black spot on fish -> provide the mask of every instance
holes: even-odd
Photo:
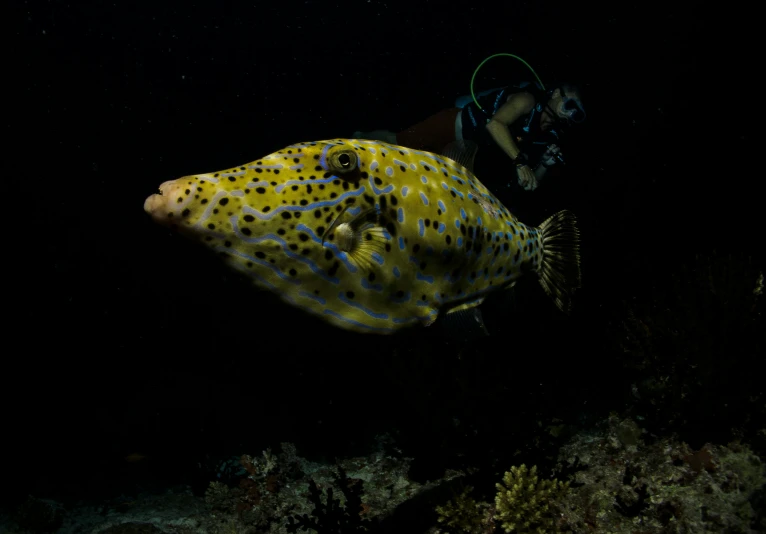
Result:
[[[431,223],[430,219],[426,218],[424,222],[425,223],[425,227],[430,227]]]
[[[284,235],[286,234],[286,230],[283,228],[279,228],[277,232],[280,235]]]
[[[467,232],[467,230],[464,224],[461,223],[460,230],[463,236],[466,236]]]
[[[420,245],[416,243],[413,247],[413,249],[412,247],[413,253],[418,253],[420,249]]]
[[[177,202],[178,203],[182,203],[183,201],[183,197],[178,197]]]
[[[380,197],[379,198],[380,207],[381,211],[385,211],[387,207],[387,199],[384,195]]]
[[[190,210],[187,208],[185,209],[184,209],[182,213],[182,217],[186,217],[190,214]]]
[[[382,185],[383,182],[382,181],[379,177],[375,177],[374,179],[374,183],[379,186]]]
[[[435,229],[438,229],[439,225],[438,221],[436,220],[435,219],[432,223],[432,227]]]
[[[420,270],[423,271],[426,269],[427,265],[427,264],[424,260],[420,265]]]
[[[307,194],[311,194],[313,190],[312,186],[309,183],[306,188]]]
[[[219,211],[216,207],[213,211],[214,214],[218,214],[219,212]]]
[[[208,199],[202,199],[201,202],[201,204],[206,204],[208,201]]]
[[[386,242],[385,247],[386,252],[390,252],[391,250],[391,244]]]
[[[395,294],[396,297],[398,298],[402,298],[404,295],[404,291],[402,290],[398,290]]]
[[[215,228],[215,224],[211,223],[208,223],[207,227],[211,230],[214,230]]]
[[[396,206],[398,204],[398,200],[394,194],[391,194],[390,197],[390,201],[392,205],[392,206]]]
[[[293,215],[296,219],[300,218],[301,216],[301,212],[296,211]]]
[[[333,259],[334,256],[332,251],[328,249],[326,250],[324,255],[326,260],[330,260]]]
[[[327,271],[327,274],[332,277],[336,274],[340,264],[338,261],[335,261],[331,268]]]
[[[252,268],[253,264],[253,263],[249,261],[247,262],[246,263],[247,267]]]
[[[300,201],[300,205],[302,206],[306,206],[308,203],[309,202],[305,199],[301,199]]]
[[[346,294],[347,298],[352,299],[356,296],[355,295],[353,291],[347,291]]]
[[[368,280],[369,282],[373,282],[375,279],[375,273],[371,272],[370,272],[368,276]]]
[[[304,233],[300,233],[299,236],[299,238],[300,240],[305,242],[306,241],[310,238],[309,237],[308,235]]]
[[[507,242],[503,244],[503,249],[504,251],[508,251],[509,249],[509,243]]]
[[[297,191],[299,186],[298,185],[294,185],[290,188],[294,191]]]
[[[323,226],[320,226],[316,228],[316,231],[317,235],[321,236],[324,232],[324,230],[325,230]]]
[[[389,222],[385,225],[386,229],[392,237],[396,237],[396,227],[393,222]]]
[[[241,232],[245,235],[249,236],[253,233],[252,232],[249,228],[245,227],[241,229]]]
[[[456,197],[456,194],[454,190],[451,190],[450,193],[453,198]]]
[[[452,240],[451,236],[448,233],[445,237],[445,242],[446,240],[447,245],[450,245]]]
[[[356,198],[352,197],[350,197],[345,200],[345,202],[346,204],[351,205],[355,204],[356,200]]]
[[[283,211],[281,214],[281,216],[283,219],[288,220],[292,217],[292,214],[291,213],[287,211]]]
[[[310,251],[310,249],[309,248],[305,248],[301,250],[302,255],[309,255]]]
[[[279,174],[280,172],[280,170],[276,169],[272,172],[274,172],[274,174]]]
[[[333,192],[330,193],[330,198],[333,199],[337,197],[337,193]]]
[[[262,208],[262,212],[265,213],[269,212],[270,211],[270,207],[268,206],[264,206],[266,207]]]
[[[229,199],[225,197],[219,201],[219,203],[222,207],[223,206],[227,205],[229,201]]]
[[[314,212],[315,219],[316,218],[321,218],[322,214],[321,210],[317,209]]]
[[[368,233],[365,234],[365,239],[368,241],[372,240],[372,234],[368,232]]]
[[[294,244],[290,244],[289,247],[291,250],[296,251],[298,249],[298,245],[293,243]]]
[[[404,165],[400,165],[400,168],[401,172],[406,172],[407,169],[406,168]]]
[[[365,194],[363,197],[366,202],[371,205],[375,205],[375,201],[373,197]]]
[[[260,174],[261,173],[264,171],[260,168],[256,168],[255,171],[255,172]]]
[[[262,194],[266,193],[266,189],[263,187],[257,187],[255,190],[257,193]]]
[[[189,195],[190,193],[190,189],[186,189],[185,192],[186,195]]]
[[[517,262],[518,262],[520,254],[520,249],[517,249],[516,254],[514,256],[514,263]]]
[[[244,220],[247,222],[252,222],[254,221],[254,217],[253,216],[248,214],[244,216]]]
[[[237,180],[236,179],[234,176],[230,176],[228,177],[229,181],[233,182]]]

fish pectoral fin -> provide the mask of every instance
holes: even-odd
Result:
[[[346,251],[354,263],[363,270],[369,272],[382,262],[386,254],[385,245],[392,240],[386,229],[375,225],[368,224],[361,226],[355,230],[353,239],[355,244],[351,249]]]
[[[474,173],[474,169],[475,157],[478,150],[478,146],[474,141],[461,140],[457,140],[446,145],[442,151],[442,155],[452,160],[468,169],[472,173]]]

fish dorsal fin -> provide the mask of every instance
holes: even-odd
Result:
[[[478,150],[478,146],[475,142],[466,140],[456,140],[446,145],[442,151],[442,155],[467,168],[472,173],[474,173],[474,162],[476,154]]]

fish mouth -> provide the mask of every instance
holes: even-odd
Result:
[[[159,186],[159,193],[152,194],[145,200],[144,209],[156,222],[165,224],[169,223],[175,208],[174,201],[181,197],[183,190],[183,186],[179,180],[171,180],[165,182]]]

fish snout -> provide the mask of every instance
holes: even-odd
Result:
[[[159,193],[152,194],[145,200],[144,209],[156,222],[164,223],[168,223],[173,217],[178,215],[179,208],[186,202],[185,187],[181,180],[171,180],[165,182],[159,186]]]

